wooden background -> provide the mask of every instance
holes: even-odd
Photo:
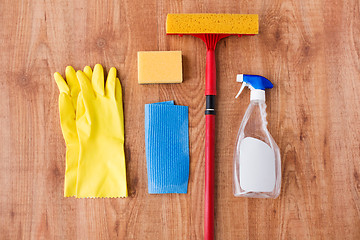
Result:
[[[165,22],[167,13],[213,12],[218,13],[259,13],[260,34],[253,37],[230,37],[220,42],[217,48],[218,90],[217,109],[215,232],[218,239],[360,239],[360,62],[360,1],[321,0],[247,1],[226,0],[180,1],[131,0],[115,1],[10,1],[0,0],[0,127],[0,239],[203,239],[204,171],[204,111],[205,45],[198,39],[191,37],[166,36]],[[58,90],[53,78],[54,71],[64,72],[68,64],[78,69],[100,62],[107,70],[112,66],[117,67],[124,91],[127,169],[130,196],[126,199],[95,199],[79,200],[63,197],[65,146],[60,127],[58,109]],[[282,186],[280,198],[273,200],[235,198],[232,193],[232,178],[233,150],[239,125],[249,101],[248,90],[238,100],[234,99],[240,85],[234,81],[237,73],[257,74],[268,77],[276,86],[267,92],[269,130],[281,149],[282,163]],[[191,163],[188,195],[148,195],[147,189],[146,161],[144,147],[144,104],[174,99],[177,104],[189,106]],[[138,50],[183,50],[184,80],[183,84],[141,86],[137,84],[137,54]]]

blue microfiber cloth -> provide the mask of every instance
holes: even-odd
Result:
[[[188,117],[188,107],[184,106],[174,105],[174,101],[169,101],[145,105],[145,138],[146,154],[148,181],[148,192],[151,194],[174,193],[187,193],[189,174],[189,140]]]

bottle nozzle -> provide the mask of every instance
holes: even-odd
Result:
[[[244,82],[243,82],[241,87],[239,91],[235,97],[236,98],[238,98],[241,93],[247,84]]]
[[[265,101],[265,89],[271,88],[274,86],[273,85],[269,80],[264,77],[257,75],[238,74],[236,80],[238,82],[242,82],[242,85],[240,90],[236,96],[235,98],[237,98],[241,93],[245,87],[246,85],[251,91],[251,97],[250,95],[251,100],[260,100]]]

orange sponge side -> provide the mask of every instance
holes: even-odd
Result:
[[[166,28],[167,34],[201,34],[205,33],[222,34],[258,34],[259,25],[258,20],[258,14],[168,14],[167,17]]]

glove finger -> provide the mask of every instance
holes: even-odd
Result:
[[[88,79],[92,79],[92,73],[93,75],[92,70],[90,66],[85,66],[84,70],[83,71],[87,77]]]
[[[59,99],[60,121],[63,134],[65,140],[67,144],[71,144],[72,143],[77,142],[76,120],[76,116],[75,109],[72,102],[71,98],[68,94],[64,93],[60,93],[59,98]]]
[[[120,81],[117,77],[115,83],[115,97],[119,113],[120,119],[120,137],[124,142],[124,125],[123,110],[122,93],[122,89]]]
[[[115,68],[111,68],[108,75],[105,88],[105,95],[111,98],[115,98],[115,83],[117,78],[116,77],[116,70]]]
[[[58,87],[58,88],[60,92],[61,93],[70,94],[70,91],[69,87],[63,78],[60,73],[56,72],[54,74],[54,78]]]
[[[111,79],[115,79],[117,74],[116,69],[115,67],[111,67],[110,71],[109,69],[107,80]]]
[[[77,132],[82,135],[88,136],[91,130],[90,128],[91,122],[90,113],[90,109],[87,109],[85,104],[83,96],[83,92],[80,92],[79,96],[78,97],[77,105],[76,122]]]
[[[84,73],[80,70],[78,70],[76,74],[77,77],[79,81],[80,85],[80,86],[84,100],[88,99],[86,98],[91,98],[95,97],[93,89],[91,85],[91,84],[90,80],[86,77],[85,73]]]
[[[122,105],[122,88],[119,78],[116,78],[115,85],[115,98],[118,103],[121,103],[121,107]]]
[[[70,89],[71,93],[71,95],[77,98],[78,93],[80,92],[80,88],[78,80],[76,76],[76,73],[73,67],[71,66],[67,66],[65,72],[66,76],[66,80]]]
[[[78,97],[77,104],[76,120],[77,120],[84,116],[84,115],[86,111],[83,98],[82,92],[80,92]]]
[[[102,96],[104,96],[104,73],[103,68],[100,64],[96,64],[94,68],[94,71],[92,77],[92,84],[94,91],[98,94]]]

